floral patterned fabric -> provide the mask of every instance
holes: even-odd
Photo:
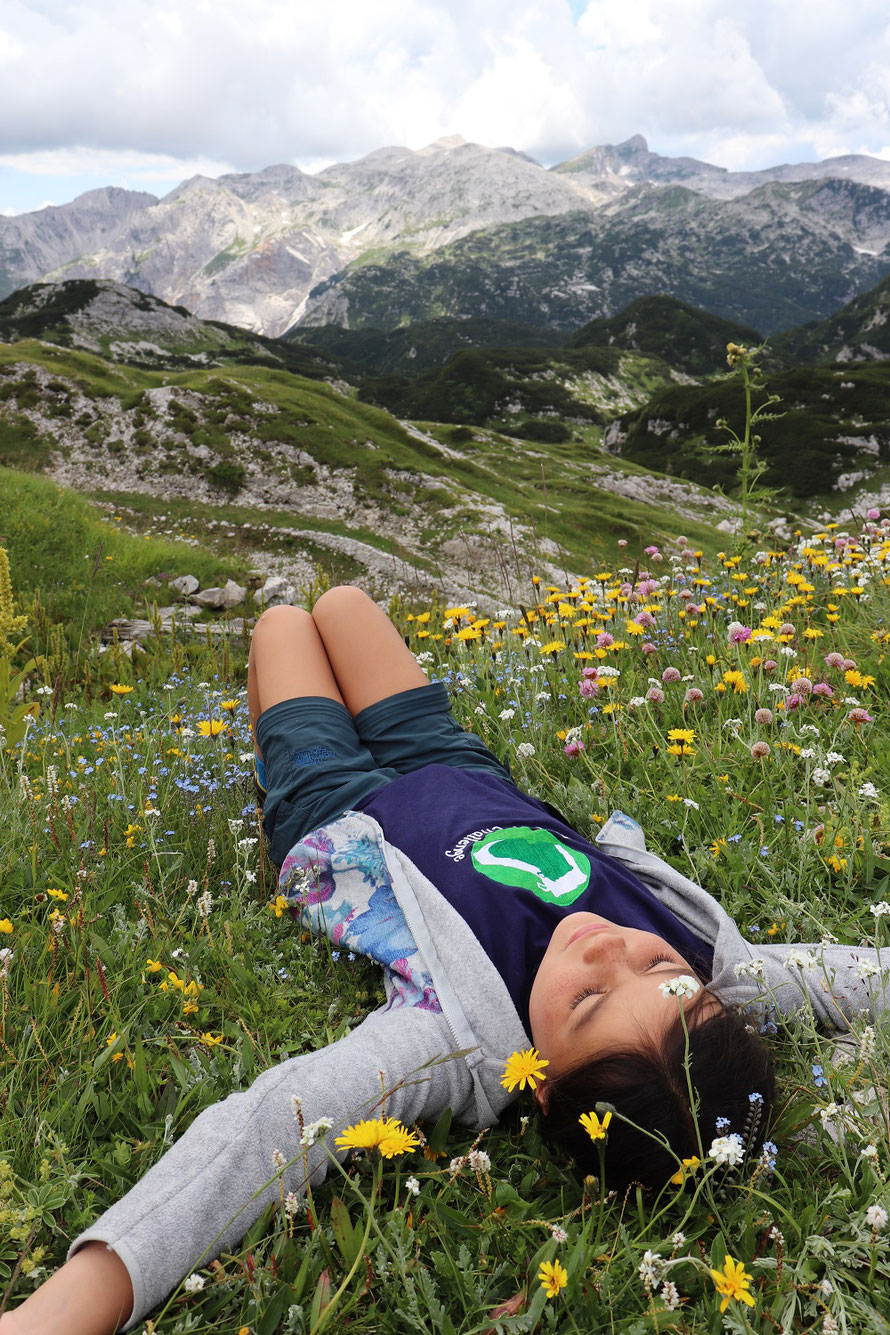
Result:
[[[292,914],[307,930],[326,935],[337,950],[351,950],[377,961],[383,968],[388,1010],[405,1005],[439,1012],[441,1008],[431,978],[396,899],[383,855],[377,841],[369,836],[338,843],[337,848],[323,826],[309,834],[292,848],[282,864],[279,882],[280,892],[290,901]]]

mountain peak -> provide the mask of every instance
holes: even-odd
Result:
[[[443,150],[448,151],[466,146],[469,142],[462,136],[457,134],[443,136],[424,147],[419,152],[425,154]]]

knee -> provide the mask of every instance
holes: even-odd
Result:
[[[287,605],[276,605],[263,612],[254,625],[251,637],[251,654],[253,654],[256,646],[270,639],[277,639],[292,633],[302,625],[311,621],[311,616],[305,609]]]
[[[368,605],[376,606],[367,594],[356,585],[340,585],[328,589],[315,603],[312,613],[313,619],[318,621],[326,619],[333,615],[337,617],[347,616]]]

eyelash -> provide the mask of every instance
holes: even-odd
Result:
[[[588,997],[594,995],[602,995],[606,989],[594,987],[589,987],[584,989],[572,999],[571,1008],[573,1010],[584,1000]],[[672,957],[664,955],[655,955],[648,963],[646,967],[646,971],[650,970],[658,964],[672,964],[676,962]]]

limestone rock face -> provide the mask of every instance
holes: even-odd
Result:
[[[313,176],[285,164],[254,173],[190,178],[160,200],[149,194],[109,188],[87,192],[69,204],[11,218],[0,217],[0,297],[37,280],[108,279],[185,307],[196,315],[278,337],[312,309],[312,293],[361,257],[401,253],[420,259],[471,234],[532,219],[578,215],[594,218],[631,205],[640,191],[667,199],[678,186],[712,200],[733,201],[770,187],[828,180],[873,188],[876,195],[890,191],[890,163],[860,155],[751,173],[734,173],[693,159],[664,157],[650,152],[643,137],[596,148],[550,170],[509,148],[490,148],[451,136],[416,152],[403,147],[384,147],[352,163],[336,164]],[[846,242],[879,253],[888,238],[880,207],[865,239],[844,223]],[[348,324],[349,304],[340,297],[338,311]],[[105,297],[110,314],[115,300]]]

